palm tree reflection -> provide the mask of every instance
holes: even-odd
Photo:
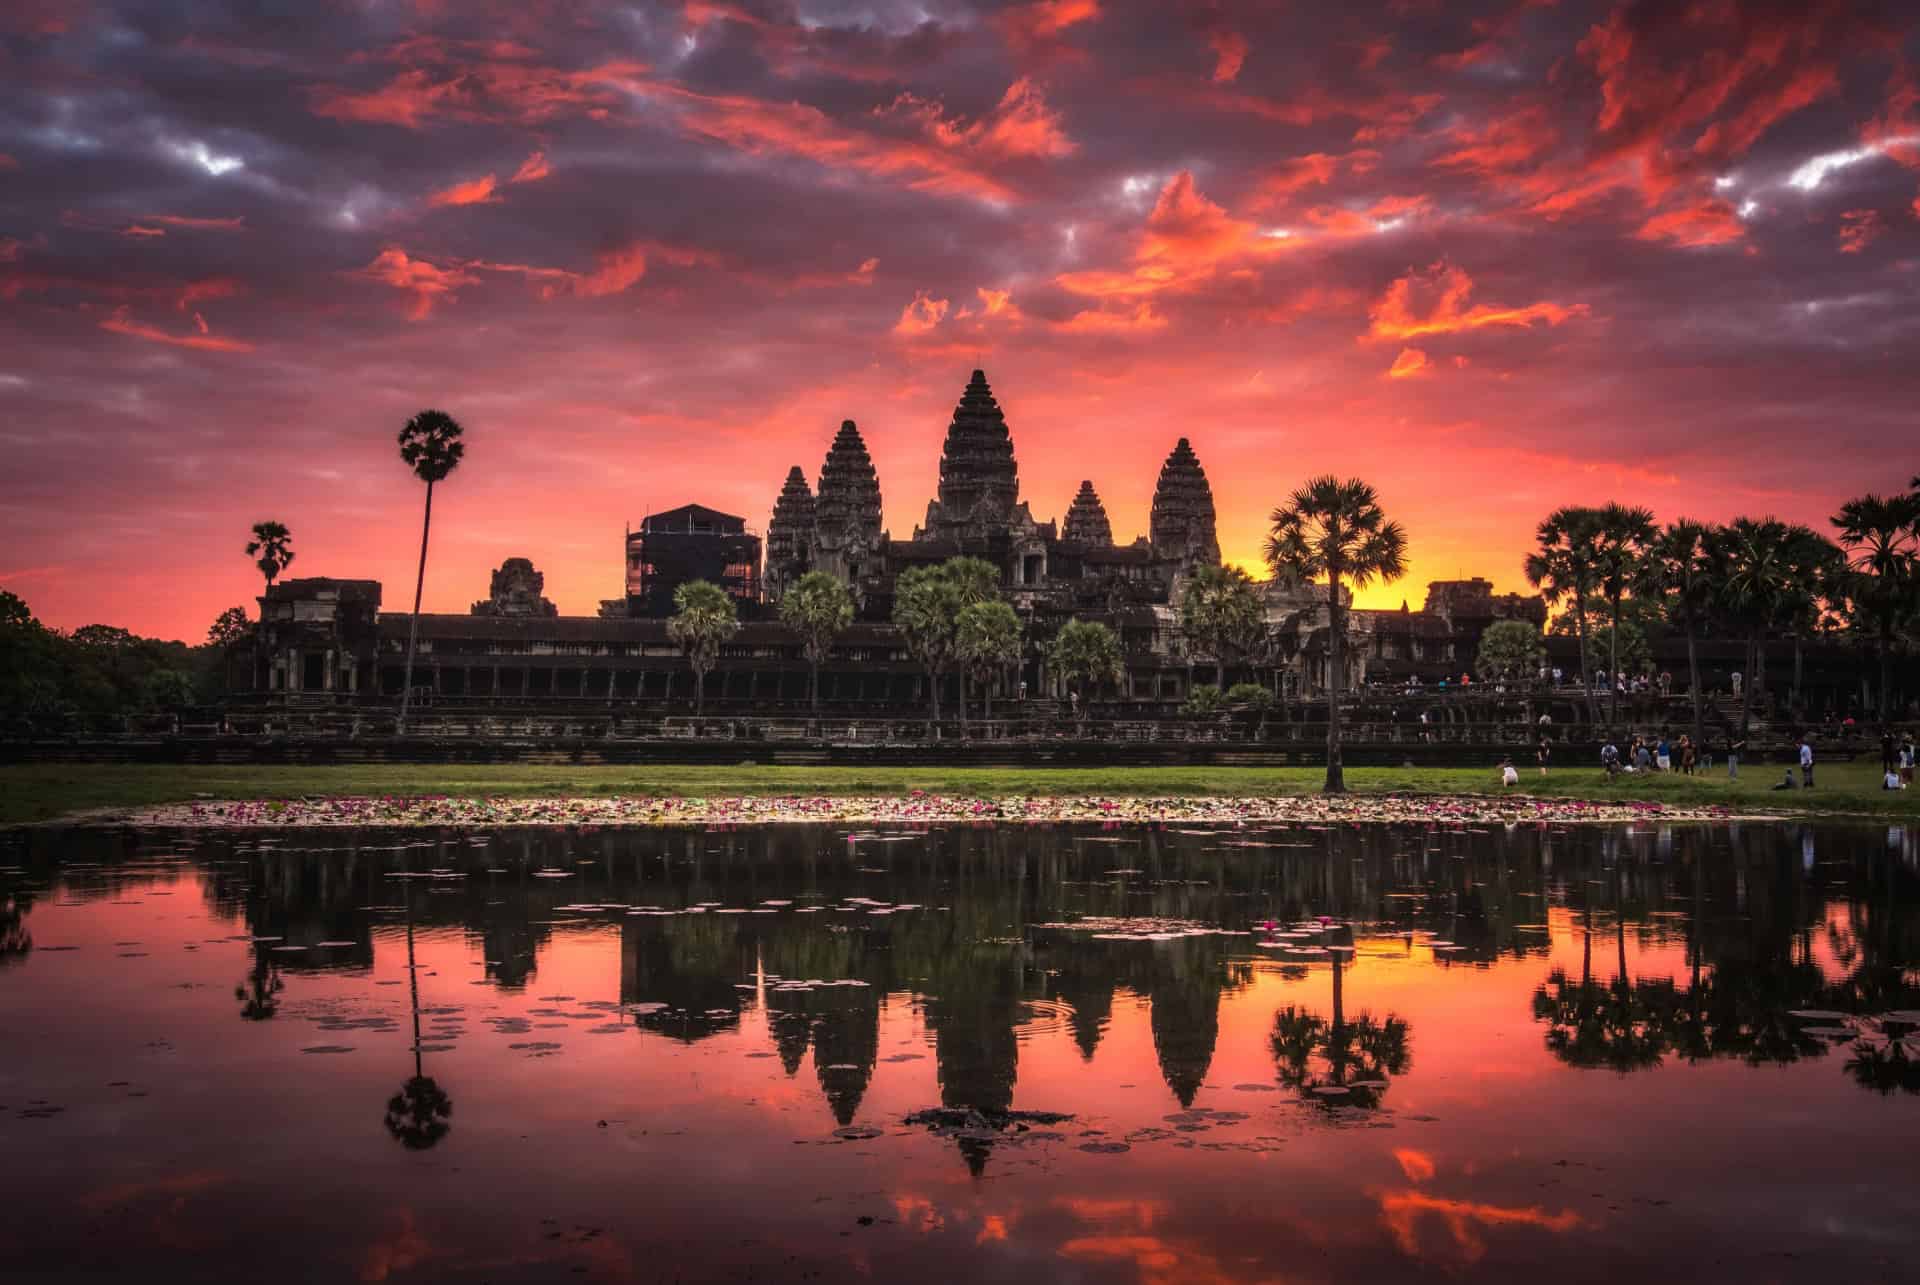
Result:
[[[1409,1023],[1392,1013],[1379,1020],[1364,1010],[1350,1022],[1345,1015],[1343,978],[1346,950],[1336,950],[1332,957],[1332,1021],[1301,1007],[1289,1006],[1276,1013],[1270,1042],[1280,1082],[1309,1099],[1327,1107],[1377,1108],[1390,1084],[1389,1077],[1406,1073],[1411,1063]]]
[[[433,1078],[424,1074],[420,1025],[420,1013],[411,890],[411,880],[405,880],[407,949],[413,1032],[414,1074],[387,1103],[384,1118],[385,1127],[392,1138],[408,1150],[426,1150],[440,1142],[451,1130],[452,1099]]]

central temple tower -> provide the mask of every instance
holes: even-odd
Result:
[[[928,539],[977,540],[1006,532],[1013,521],[1019,494],[1018,472],[1011,435],[982,370],[974,370],[947,429],[940,465],[937,498],[929,504],[923,535]]]

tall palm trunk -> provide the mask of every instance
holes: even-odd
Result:
[[[991,698],[991,690],[993,679],[990,674],[982,683],[983,718],[990,723],[992,719]]]
[[[1618,672],[1618,634],[1620,619],[1620,599],[1617,594],[1610,597],[1611,607],[1611,618],[1609,666],[1609,727],[1617,726],[1617,705],[1620,688],[1620,676]]]
[[[1342,626],[1339,593],[1341,575],[1338,568],[1330,568],[1329,583],[1329,645],[1327,765],[1323,791],[1327,793],[1345,792],[1340,733],[1340,692],[1342,681]]]
[[[1692,713],[1692,727],[1693,741],[1696,747],[1702,747],[1704,742],[1703,701],[1697,653],[1697,641],[1690,618],[1685,624],[1685,635],[1687,652]]]
[[[1878,705],[1880,720],[1884,725],[1891,720],[1894,708],[1891,691],[1891,655],[1894,639],[1891,629],[1884,629],[1881,636],[1879,651],[1879,695]]]
[[[703,716],[704,683],[705,670],[695,663],[693,667],[695,693],[696,717]]]
[[[433,488],[433,482],[429,480],[427,484],[421,546],[416,583],[416,591],[409,628],[408,648],[403,674],[402,704],[396,731],[404,736],[410,707],[413,671],[417,645],[417,631],[424,581],[424,567],[427,558]]]
[[[968,736],[967,706],[968,702],[968,669],[963,665],[959,672],[959,719],[963,740]]]
[[[1748,738],[1750,701],[1751,695],[1754,685],[1753,664],[1757,643],[1754,638],[1749,637],[1746,644],[1744,663],[1747,669],[1747,678],[1742,684],[1739,712],[1740,738],[1743,742]]]
[[[815,659],[810,659],[810,704],[813,715],[817,718],[819,714],[819,661]]]
[[[1597,708],[1594,701],[1589,673],[1586,667],[1589,654],[1589,647],[1586,615],[1583,604],[1585,598],[1576,603],[1576,626],[1579,649],[1579,678],[1588,712],[1590,724],[1597,721]]]
[[[940,721],[940,685],[941,673],[937,667],[929,667],[929,685],[931,709],[931,715],[936,737],[938,725]]]

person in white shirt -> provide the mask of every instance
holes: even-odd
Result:
[[[1812,788],[1814,783],[1813,777],[1814,759],[1812,748],[1807,738],[1802,737],[1799,748],[1799,761],[1802,778],[1802,788]]]
[[[1519,784],[1519,777],[1516,767],[1509,758],[1502,761],[1502,781],[1503,787],[1510,786],[1515,786]]]

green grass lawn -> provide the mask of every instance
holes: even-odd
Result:
[[[412,795],[435,794],[532,796],[790,794],[886,794],[911,790],[970,795],[1120,795],[1299,794],[1317,791],[1324,776],[1320,768],[1155,767],[997,769],[971,768],[472,765],[254,766],[43,764],[0,766],[0,825],[44,821],[78,811],[179,802],[202,796],[233,800],[313,795]],[[1814,791],[1772,792],[1780,766],[1746,766],[1738,783],[1728,783],[1723,770],[1689,778],[1675,774],[1622,777],[1610,786],[1596,768],[1556,769],[1545,779],[1525,769],[1520,791],[1555,797],[1651,799],[1677,805],[1723,804],[1737,810],[1920,817],[1920,790],[1882,792],[1874,762],[1822,765]],[[1358,768],[1347,769],[1348,784],[1355,792],[1499,793],[1498,774],[1487,768]]]

